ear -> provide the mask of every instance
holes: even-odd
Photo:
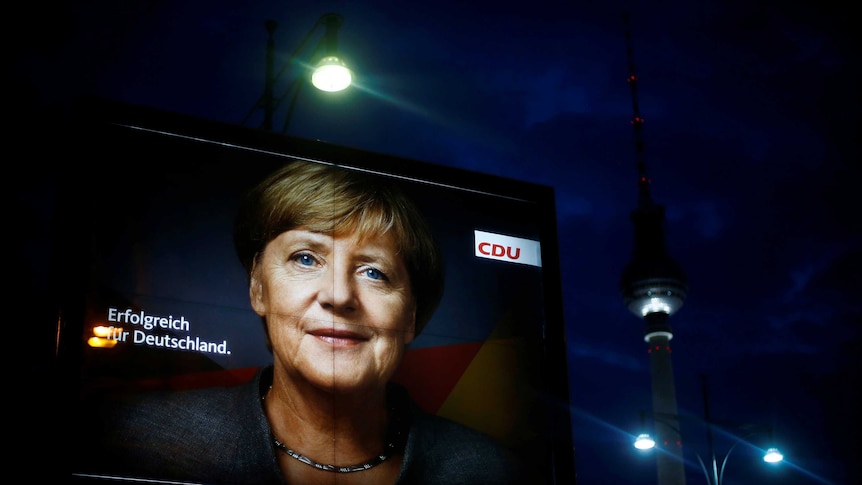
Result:
[[[249,287],[249,292],[250,302],[253,309],[259,316],[264,316],[266,313],[266,304],[265,304],[263,284],[261,279],[259,266],[257,262],[257,257],[255,257],[252,264],[252,268],[250,272]]]

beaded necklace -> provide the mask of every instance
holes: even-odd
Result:
[[[394,405],[389,410],[390,421],[391,420],[388,432],[389,439],[383,452],[364,463],[346,466],[340,466],[332,464],[325,464],[317,462],[304,455],[289,448],[281,441],[273,435],[272,442],[277,449],[289,456],[305,464],[324,471],[339,473],[349,473],[363,471],[373,468],[387,460],[397,452],[403,446],[404,428],[404,424],[400,414]],[[261,396],[261,401],[265,400],[268,391]]]

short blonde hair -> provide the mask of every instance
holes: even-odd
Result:
[[[314,162],[294,161],[275,171],[249,192],[239,208],[234,229],[235,248],[249,278],[255,259],[259,257],[267,244],[285,231],[301,227],[312,231],[337,235],[356,233],[361,239],[392,233],[408,271],[411,291],[416,301],[416,336],[420,333],[435,311],[442,297],[444,280],[442,255],[430,229],[414,202],[388,178]]]

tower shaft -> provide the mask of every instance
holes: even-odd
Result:
[[[651,376],[653,413],[655,417],[655,427],[656,441],[661,449],[657,456],[657,473],[659,485],[685,485],[685,481],[682,439],[680,431],[670,341],[673,334],[667,322],[669,315],[662,312],[656,312],[646,315],[647,328],[644,336],[648,346]]]

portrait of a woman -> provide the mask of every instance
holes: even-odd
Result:
[[[409,344],[420,334],[437,307],[443,292],[443,257],[419,210],[399,187],[378,176],[314,162],[294,161],[273,173],[248,193],[235,218],[234,245],[247,275],[250,307],[261,319],[273,363],[260,369],[251,381],[237,386],[148,393],[118,400],[100,410],[99,457],[102,468],[121,478],[210,484],[518,484],[519,471],[509,449],[483,433],[453,421],[421,411],[404,388],[391,381]]]

